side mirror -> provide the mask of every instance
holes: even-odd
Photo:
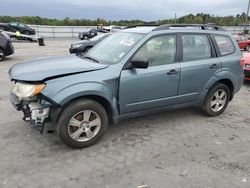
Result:
[[[144,59],[146,58],[138,57],[134,57],[136,58],[133,58],[131,62],[132,68],[136,68],[147,69],[149,64],[148,60]]]

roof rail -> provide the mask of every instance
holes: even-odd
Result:
[[[223,28],[214,24],[163,24],[165,25],[160,25],[160,26],[154,29],[154,31],[161,30],[165,30],[176,27],[177,28],[190,27],[194,27],[198,28],[202,30],[217,30],[226,31]]]
[[[151,24],[140,24],[136,25],[133,25],[125,27],[124,29],[126,29],[138,27],[151,27],[156,26],[154,27],[158,27],[161,25]]]

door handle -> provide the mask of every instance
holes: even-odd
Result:
[[[213,64],[209,67],[212,68],[210,69],[217,68],[220,66],[218,64]]]
[[[171,75],[178,74],[180,72],[177,70],[174,69],[170,70],[168,73],[167,71],[167,75]]]

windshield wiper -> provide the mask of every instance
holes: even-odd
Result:
[[[82,58],[85,58],[93,61],[97,63],[99,63],[99,61],[89,56],[85,56]]]

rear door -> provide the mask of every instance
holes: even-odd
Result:
[[[200,93],[205,89],[208,82],[218,71],[221,71],[221,64],[219,60],[215,55],[215,51],[210,38],[208,34],[195,34],[189,33],[191,34],[181,34],[182,47],[183,55],[181,65],[181,74],[179,87],[178,94],[178,103],[185,103],[197,101],[199,100]]]

